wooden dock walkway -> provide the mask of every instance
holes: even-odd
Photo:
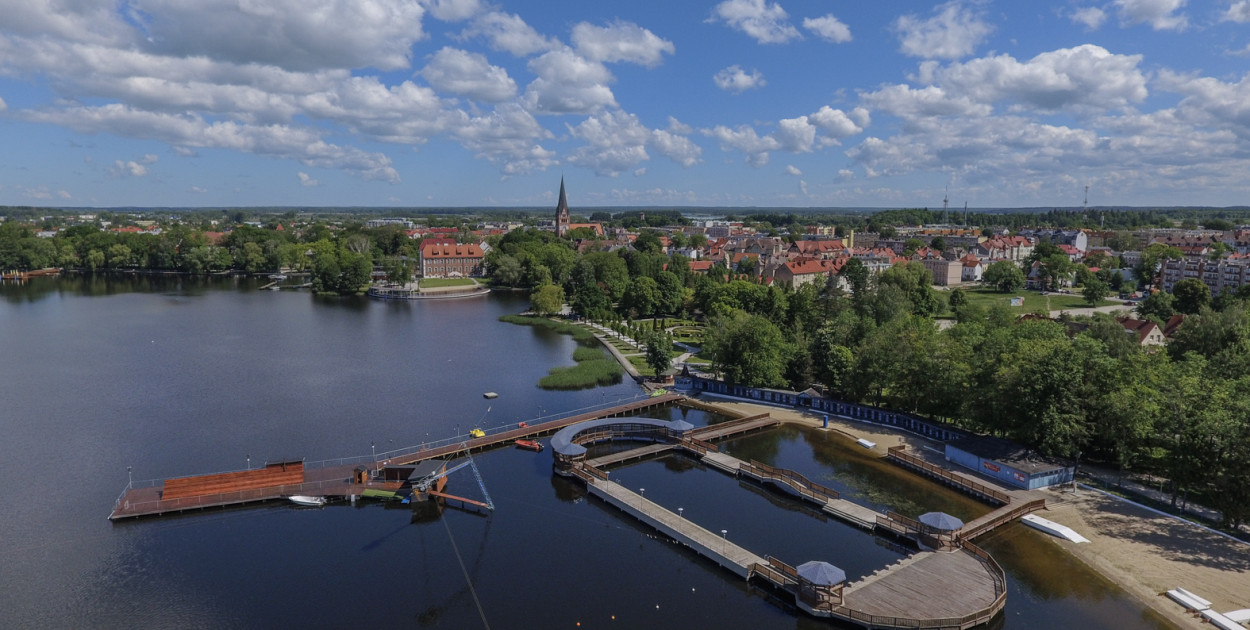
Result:
[[[602,418],[627,415],[684,400],[684,395],[671,393],[519,427],[495,431],[478,438],[453,439],[429,448],[424,446],[388,453],[377,461],[367,457],[333,461],[324,465],[310,464],[303,466],[303,479],[285,477],[277,483],[257,485],[253,483],[209,486],[200,485],[201,491],[188,493],[183,491],[167,498],[168,483],[173,482],[174,487],[188,482],[173,480],[156,480],[124,488],[108,518],[115,520],[276,500],[295,494],[315,496],[340,496],[359,495],[364,489],[373,488],[394,490],[400,486],[396,483],[370,481],[363,484],[355,482],[356,469],[378,470],[385,465],[407,465],[430,459],[451,457],[465,450],[475,451],[511,444],[517,439],[545,435],[576,423]],[[229,472],[178,479],[210,479],[242,475],[246,479],[248,471]]]
[[[592,476],[578,476],[585,481],[591,494],[600,498],[695,551],[748,580],[752,572],[751,567],[757,564],[767,564],[767,560],[742,547],[651,501],[617,483],[602,480]]]
[[[775,427],[781,424],[780,420],[772,418],[768,413],[749,416],[694,429],[691,433],[692,437],[705,441],[712,441],[736,437],[753,432]]]

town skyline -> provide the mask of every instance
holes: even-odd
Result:
[[[1226,207],[1246,204],[1250,102],[1245,57],[1250,54],[1250,0],[1068,2],[1042,7],[974,0],[887,6],[869,3],[739,0],[659,7],[453,0],[279,3],[263,11],[230,6],[175,7],[155,0],[81,2],[70,8],[0,0],[10,18],[0,30],[0,204],[16,206],[107,207],[550,207],[564,175],[573,208],[624,207],[757,208],[940,208],[946,196],[953,208],[1133,207]]]

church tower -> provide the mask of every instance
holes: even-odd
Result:
[[[557,235],[562,236],[569,230],[570,222],[569,208],[567,202],[563,177],[561,179],[560,189],[555,221]]]

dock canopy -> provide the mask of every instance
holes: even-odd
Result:
[[[941,530],[950,531],[957,530],[963,527],[964,523],[959,519],[943,512],[930,512],[920,516],[918,520],[923,524],[936,529]]]
[[[844,582],[846,578],[845,572],[832,564],[822,561],[810,561],[797,566],[797,573],[803,579],[815,585],[830,586]]]
[[[674,432],[679,434],[683,434],[694,429],[694,425],[684,420],[669,421],[669,429]]]

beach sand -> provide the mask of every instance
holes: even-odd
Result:
[[[1178,519],[1162,515],[1089,489],[1074,492],[1067,488],[1047,490],[1047,509],[1038,515],[1070,527],[1091,541],[1082,545],[1056,538],[1052,541],[1182,628],[1211,628],[1160,593],[1180,586],[1212,602],[1214,610],[1223,612],[1250,607],[1250,544],[1235,541]],[[940,443],[886,427],[829,416],[829,430],[836,430],[855,439],[862,438],[877,443],[873,451],[884,456],[887,448],[904,443],[909,449],[940,448]],[[824,415],[778,407],[705,398],[701,402],[713,404],[731,415],[769,414],[784,422],[821,428]]]

